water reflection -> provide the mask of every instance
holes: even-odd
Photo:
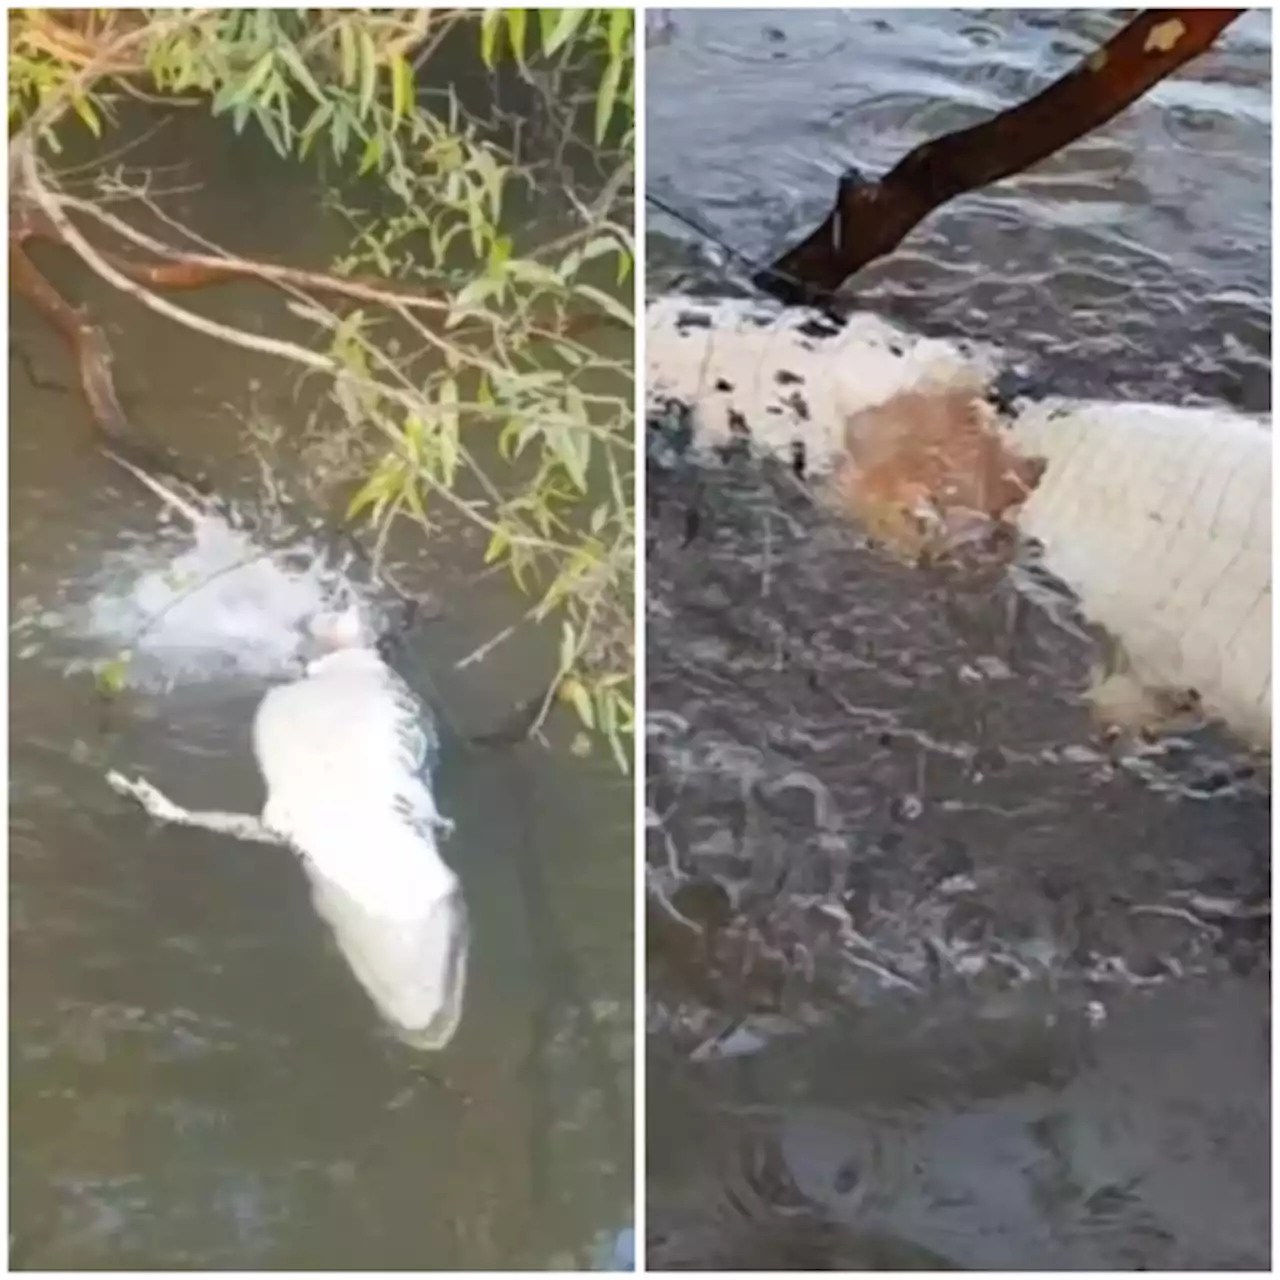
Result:
[[[1096,649],[1036,617],[1014,634],[998,592],[898,569],[810,510],[788,478],[732,467],[715,479],[655,471],[648,561],[649,965],[649,1265],[660,1268],[1249,1268],[1269,1258],[1270,767],[1218,733],[1199,733],[1124,759],[1098,748],[1077,695]],[[1258,13],[1233,26],[1220,46],[1111,125],[1025,175],[943,209],[849,287],[858,304],[928,333],[996,342],[1050,391],[1116,400],[1221,401],[1252,411],[1270,410],[1270,20]],[[1028,96],[1111,32],[1119,19],[1107,12],[680,12],[649,56],[648,177],[656,192],[759,262],[826,212],[835,176],[851,165],[877,173],[919,142]],[[729,293],[742,285],[681,223],[654,215],[649,289]]]
[[[996,1013],[939,1001],[910,1011],[879,1009],[805,1043],[780,1043],[749,1063],[716,1067],[695,1083],[658,1057],[651,1062],[652,1096],[682,1127],[661,1153],[651,1264],[663,1270],[707,1264],[763,1270],[763,1262],[813,1269],[1003,1269],[1018,1257],[1042,1269],[1146,1268],[1247,1269],[1260,1265],[1269,1231],[1269,1198],[1254,1180],[1269,1158],[1267,1135],[1241,1100],[1265,1093],[1269,1073],[1264,984],[1229,992],[1198,985],[1123,1002],[1103,1024],[1040,993]],[[1215,1033],[1224,1014],[1254,1029],[1224,1064]],[[710,1180],[721,1189],[713,1202],[704,1188]],[[1206,1187],[1213,1187],[1213,1211],[1206,1211]],[[1207,1077],[1220,1086],[1206,1094]]]

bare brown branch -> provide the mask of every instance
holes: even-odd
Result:
[[[756,286],[790,304],[823,302],[856,271],[893,251],[926,216],[953,198],[1024,171],[1113,118],[1167,76],[1208,49],[1224,29],[1245,11],[1240,9],[1144,10],[1095,53],[1036,97],[981,124],[922,144],[905,157],[879,182],[842,181],[833,211],[816,230],[755,277]]]

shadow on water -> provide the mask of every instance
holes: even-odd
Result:
[[[1219,734],[1204,732],[1131,753],[1097,743],[1079,694],[1098,645],[1036,611],[1011,612],[1005,585],[902,570],[815,511],[794,480],[739,463],[712,476],[651,470],[647,618],[649,946],[648,1263],[656,1269],[1263,1268],[1270,1255],[1270,768]],[[1267,16],[1248,15],[1213,54],[1107,128],[1031,173],[934,214],[900,252],[852,282],[858,303],[928,332],[993,341],[1038,371],[1047,389],[1122,399],[1224,401],[1253,411],[1270,409],[1270,42]],[[648,173],[652,188],[758,261],[824,214],[842,168],[879,171],[916,143],[1025,97],[1106,35],[1115,17],[1100,13],[675,13],[675,27],[649,55]],[[686,228],[654,216],[649,289],[735,290]]]
[[[311,908],[304,879],[287,855],[185,829],[155,829],[104,786],[106,768],[141,771],[190,804],[254,811],[262,801],[249,749],[249,724],[266,683],[263,671],[213,672],[165,690],[132,687],[104,714],[85,665],[114,655],[68,625],[102,589],[127,590],[130,563],[154,563],[190,540],[156,525],[156,504],[93,451],[84,406],[72,395],[32,385],[24,370],[71,383],[64,350],[31,311],[15,304],[12,340],[25,359],[11,364],[11,1243],[14,1266],[29,1268],[535,1268],[591,1266],[597,1238],[628,1220],[631,1200],[632,902],[630,788],[607,760],[579,761],[566,748],[479,749],[464,742],[545,683],[555,640],[526,630],[465,670],[456,664],[518,617],[524,606],[501,579],[482,575],[475,536],[459,525],[400,547],[404,578],[443,604],[445,616],[418,633],[405,675],[431,697],[445,729],[438,798],[458,829],[445,851],[464,882],[475,934],[468,1002],[459,1038],[443,1053],[423,1059],[385,1033]],[[41,263],[108,326],[125,401],[138,423],[246,505],[258,496],[259,475],[242,422],[264,409],[295,428],[301,411],[294,372],[168,326],[48,255]],[[321,267],[346,247],[338,222],[317,215],[315,178],[188,111],[129,153],[128,164],[154,168],[172,214],[233,251]],[[250,329],[289,328],[273,298],[237,285],[191,299],[193,308]]]

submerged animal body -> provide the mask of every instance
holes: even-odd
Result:
[[[438,811],[430,784],[437,748],[436,735],[419,700],[371,648],[341,649],[310,663],[304,679],[272,689],[262,701],[254,723],[255,752],[268,793],[262,821],[301,853],[312,878],[317,908],[330,924],[350,965],[380,1009],[400,1028],[424,1044],[443,1044],[451,1038],[460,1020],[469,940],[466,910],[457,878],[438,853],[437,838],[448,826]]]
[[[872,315],[838,318],[802,308],[780,310],[758,303],[666,297],[651,301],[647,315],[647,384],[655,401],[684,405],[693,451],[710,455],[731,445],[796,463],[856,521],[907,555],[970,534],[970,516],[989,529],[1006,523],[1036,544],[1045,567],[1073,591],[1085,617],[1111,635],[1136,686],[1156,695],[1188,695],[1208,717],[1222,721],[1253,746],[1269,749],[1271,728],[1271,434],[1269,420],[1228,410],[1051,399],[1021,401],[999,419],[984,400],[998,362],[981,348],[914,336]]]
[[[138,800],[154,817],[291,847],[300,857],[311,881],[315,906],[330,927],[354,975],[401,1037],[421,1048],[442,1049],[454,1036],[462,1016],[470,938],[466,906],[457,877],[440,855],[437,839],[451,827],[438,811],[430,783],[438,744],[423,704],[371,647],[356,645],[338,648],[310,662],[303,677],[269,691],[258,707],[253,730],[254,751],[268,793],[262,817],[181,810],[145,782],[109,775],[113,788]]]

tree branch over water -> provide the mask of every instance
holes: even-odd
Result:
[[[346,521],[365,524],[382,547],[393,524],[406,521],[432,535],[440,506],[451,507],[486,536],[485,565],[505,566],[531,601],[527,617],[562,629],[554,687],[623,764],[631,714],[633,521],[632,360],[586,338],[600,330],[634,328],[630,301],[595,282],[603,267],[622,286],[632,271],[634,16],[632,10],[21,10],[10,24],[10,275],[13,291],[31,302],[69,344],[101,446],[110,454],[184,480],[179,467],[135,436],[115,389],[107,333],[38,267],[29,250],[39,240],[58,247],[121,294],[171,322],[220,342],[293,364],[327,392],[303,429],[336,446],[299,477],[318,506],[345,489]],[[325,271],[226,252],[167,214],[153,198],[151,177],[128,183],[99,169],[90,198],[72,193],[53,163],[67,131],[82,128],[101,140],[123,95],[163,108],[197,107],[267,141],[284,166],[330,152],[343,180],[326,188],[318,217],[340,213],[353,230],[346,252]],[[564,190],[548,192],[548,161],[526,153],[518,127],[496,139],[494,121],[473,118],[450,82],[432,83],[424,68],[449,37],[465,61],[469,51],[492,77],[517,78],[541,91],[533,122],[589,154],[592,178],[552,165]],[[225,323],[166,297],[239,281],[285,295],[277,324],[300,318],[313,328],[302,338]],[[559,220],[539,245],[536,226],[513,218],[515,200],[531,193]],[[594,102],[593,131],[582,129],[583,102]]]
[[[913,150],[879,181],[867,183],[849,174],[841,182],[834,207],[820,226],[753,278],[756,286],[791,305],[827,302],[834,291],[861,268],[893,251],[924,218],[951,199],[1022,172],[1114,118],[1163,79],[1205,51],[1244,9],[1144,10],[1076,68],[1035,97],[976,126],[925,143]]]

